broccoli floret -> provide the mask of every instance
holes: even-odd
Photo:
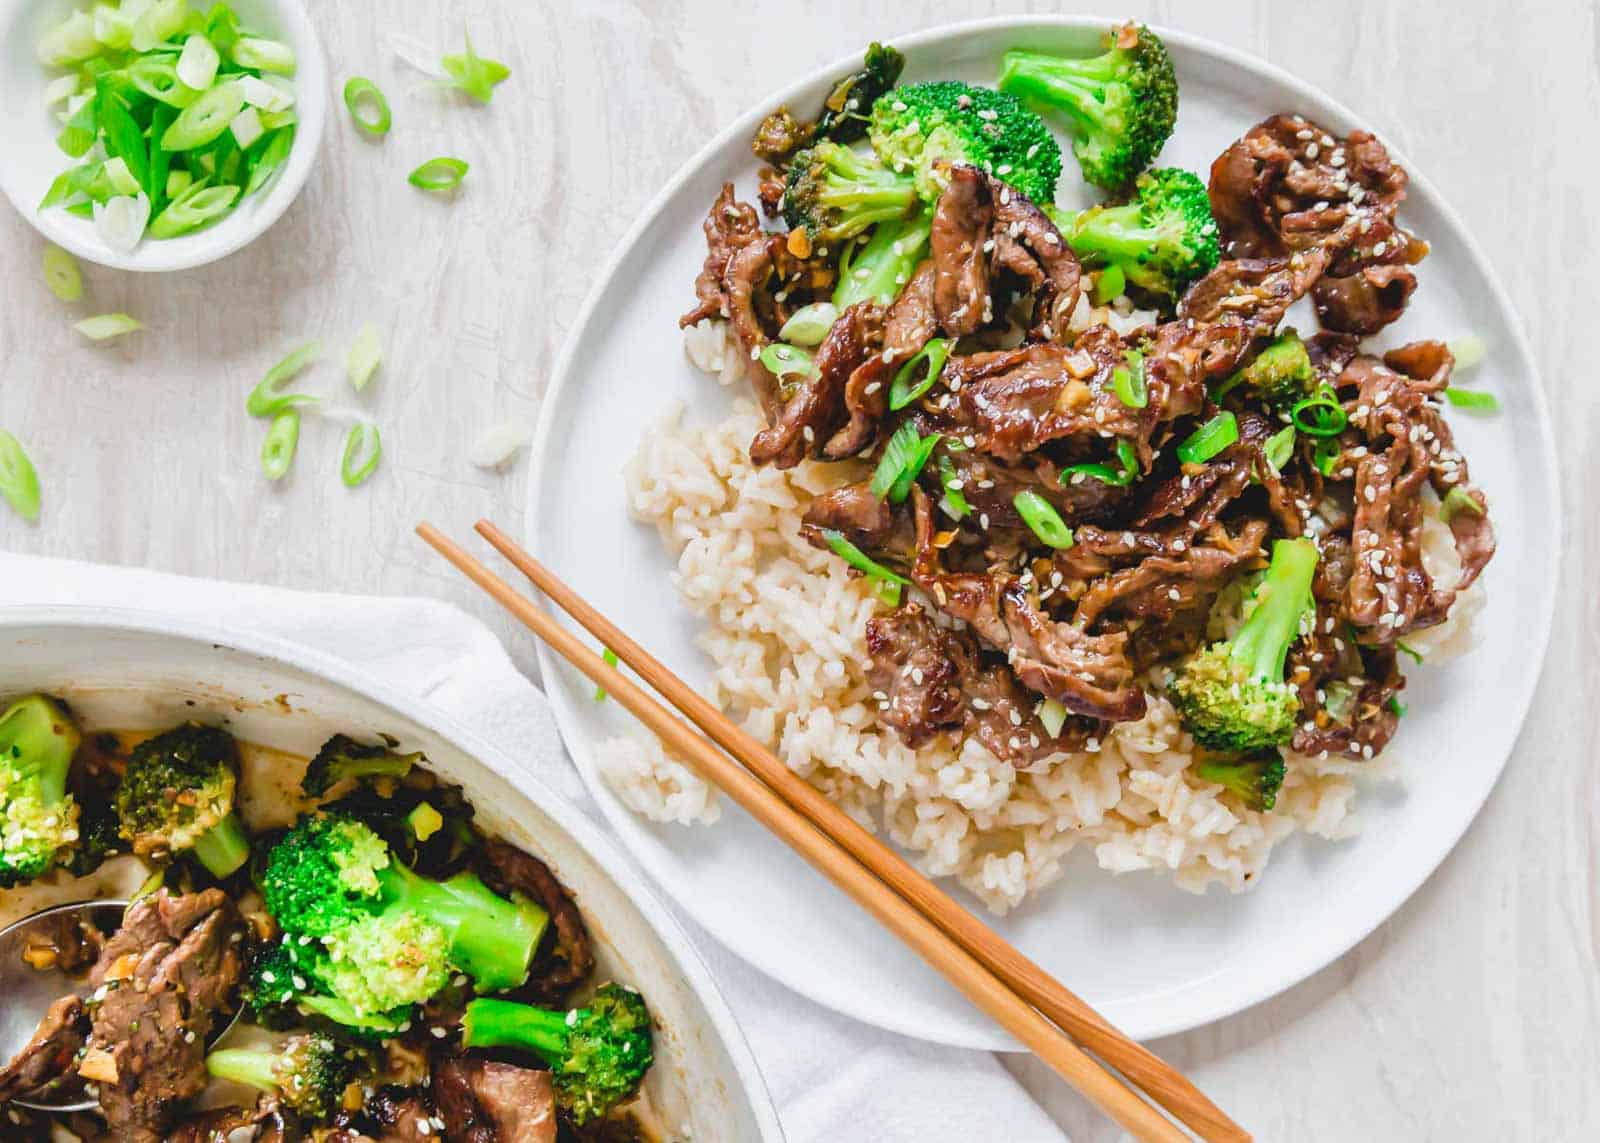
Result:
[[[403,777],[425,756],[421,753],[398,754],[385,744],[362,744],[343,734],[338,734],[329,739],[310,762],[301,783],[302,792],[308,797],[321,797],[334,785],[345,779],[388,776]]]
[[[359,1052],[322,1035],[302,1033],[271,1047],[227,1049],[212,1052],[205,1059],[206,1070],[214,1077],[241,1083],[273,1095],[298,1114],[316,1120],[327,1120],[342,1109],[345,1090],[367,1070],[370,1062]]]
[[[846,250],[840,261],[838,283],[831,301],[841,311],[859,302],[870,299],[884,305],[892,304],[925,256],[930,242],[932,217],[931,212],[924,211],[913,218],[879,224],[865,241]]]
[[[1038,205],[1053,202],[1061,168],[1060,147],[1044,122],[1011,95],[955,81],[940,81],[898,87],[886,93],[873,105],[868,133],[874,150],[889,168],[915,176],[919,193],[930,202],[937,200],[945,181],[939,168],[944,162],[969,163],[1008,184]]]
[[[784,219],[792,229],[803,229],[814,243],[835,243],[856,236],[878,222],[905,218],[920,211],[922,204],[911,177],[893,172],[867,154],[833,142],[823,142],[798,155],[790,167],[783,202]]]
[[[69,768],[82,738],[75,722],[60,703],[37,693],[13,702],[0,717],[0,889],[34,880],[71,857],[79,837],[79,806],[66,789]]]
[[[329,971],[329,958],[321,943],[313,938],[286,934],[280,941],[258,947],[241,982],[241,997],[261,1026],[283,1030],[302,1026],[308,1017],[325,1023],[344,1035],[367,1043],[402,1033],[410,1023],[413,1009],[408,1005],[384,1012],[359,1012],[354,1005],[328,993],[324,980]]]
[[[1168,693],[1186,727],[1201,746],[1221,751],[1250,752],[1286,745],[1293,732],[1300,707],[1297,691],[1283,681],[1287,651],[1299,636],[1302,617],[1311,605],[1311,584],[1320,555],[1314,541],[1308,539],[1276,540],[1270,565],[1257,589],[1255,607],[1231,641],[1219,643],[1196,654],[1179,668]]]
[[[1214,269],[1220,258],[1218,229],[1212,215],[1206,185],[1189,170],[1169,168],[1147,172],[1137,177],[1135,198],[1124,204],[1091,208],[1072,217],[1063,233],[1076,255],[1088,265],[1111,265],[1120,267],[1129,283],[1174,300],[1190,283]]]
[[[238,765],[237,745],[229,734],[215,727],[189,723],[144,741],[134,749],[114,799],[121,835],[140,856],[192,853],[215,877],[226,877],[242,866],[249,857],[249,840],[234,808]]]
[[[302,818],[269,853],[260,881],[267,909],[287,933],[319,938],[329,961],[320,975],[329,992],[365,1015],[397,1004],[422,1002],[443,986],[452,968],[468,974],[484,991],[504,990],[522,984],[549,917],[542,909],[526,900],[509,901],[494,894],[474,875],[463,872],[441,882],[424,878],[392,858],[388,847],[371,828],[351,818],[324,815]]]
[[[477,999],[467,1004],[462,1023],[463,1045],[468,1048],[504,1048],[530,1052],[546,1062],[552,1070],[558,1103],[578,1126],[601,1117],[634,1095],[653,1061],[651,1016],[642,997],[632,990],[610,983],[601,986],[589,1006],[564,1013],[496,999]]]
[[[1178,100],[1177,80],[1166,46],[1144,25],[1125,25],[1110,32],[1105,53],[1091,58],[1067,58],[1031,51],[1011,51],[1004,54],[999,85],[1002,91],[1016,95],[1037,109],[1059,113],[1074,137],[1073,150],[1087,182],[1110,190],[1125,186],[1154,159],[1174,130]]]
[[[1195,763],[1195,772],[1202,780],[1220,785],[1237,796],[1248,808],[1260,812],[1267,812],[1274,808],[1278,791],[1284,780],[1285,768],[1281,755],[1275,748],[1236,758],[1206,758]]]
[[[1313,393],[1317,387],[1317,378],[1306,347],[1294,329],[1289,329],[1280,335],[1246,366],[1218,386],[1214,395],[1216,400],[1236,387],[1241,387],[1255,397],[1276,408],[1287,409]]]

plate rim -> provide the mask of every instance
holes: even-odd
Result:
[[[1277,996],[1332,965],[1392,917],[1442,866],[1480,815],[1516,750],[1548,661],[1566,531],[1557,461],[1545,465],[1544,497],[1549,506],[1554,546],[1540,585],[1545,599],[1535,638],[1539,669],[1528,674],[1514,697],[1516,734],[1470,809],[1433,858],[1418,863],[1413,875],[1400,879],[1340,935],[1307,961],[1216,1002],[1191,1001],[1180,1014],[1140,1026],[1132,1033],[1141,1041],[1179,1034],[1229,1018]],[[623,264],[649,232],[670,200],[735,137],[748,136],[770,108],[787,102],[859,60],[859,49],[834,59],[751,104],[687,159],[646,203],[607,257],[566,333],[541,400],[525,489],[524,531],[531,544],[540,531],[540,491],[546,479],[558,407],[571,386],[582,338]],[[1362,126],[1376,136],[1459,241],[1474,270],[1489,284],[1492,304],[1505,319],[1515,353],[1524,364],[1537,434],[1545,456],[1559,459],[1544,385],[1524,320],[1476,236],[1429,178],[1384,133]],[[927,1042],[998,1051],[1026,1050],[997,1029],[992,1036],[932,1035],[916,1021],[871,1020],[830,1000],[809,978],[764,963],[675,893],[668,883],[647,870],[651,882],[743,963],[814,1002],[859,1021]],[[1147,24],[1162,39],[1225,66],[1272,80],[1311,104],[1327,108],[1348,125],[1367,122],[1341,100],[1265,58],[1212,39],[1154,23]],[[1036,30],[1105,31],[1122,21],[1104,17],[1062,14],[989,17],[943,24],[904,35],[884,36],[881,41],[906,52],[987,32]],[[625,850],[639,857],[616,816],[629,813],[594,789],[601,780],[591,757],[595,743],[584,740],[563,703],[546,688],[559,733],[581,777]],[[541,641],[536,650],[542,679],[552,678],[562,661]],[[537,604],[559,615],[549,602],[538,595]]]

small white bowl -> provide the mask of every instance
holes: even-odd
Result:
[[[35,55],[41,32],[82,4],[69,0],[0,0],[0,105],[8,112],[0,118],[0,188],[24,217],[49,240],[85,260],[118,269],[146,272],[180,270],[207,264],[235,252],[263,233],[285,212],[304,186],[318,153],[325,124],[328,78],[320,43],[302,0],[233,0],[234,9],[248,26],[292,46],[298,62],[294,83],[299,120],[289,160],[269,187],[245,199],[235,210],[209,228],[173,239],[145,239],[130,254],[115,252],[100,239],[92,221],[55,208],[42,212],[36,209],[54,179],[74,162],[54,145],[60,127],[53,113],[44,106],[43,91],[51,76]]]

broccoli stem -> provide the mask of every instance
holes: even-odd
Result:
[[[205,1057],[205,1065],[209,1075],[247,1085],[268,1093],[276,1093],[279,1089],[277,1074],[278,1052],[274,1050],[241,1048],[214,1051]]]
[[[305,1012],[319,1016],[335,1024],[366,1036],[383,1037],[399,1034],[408,1026],[411,1016],[409,1008],[402,1008],[386,1013],[358,1014],[354,1007],[340,998],[319,993],[305,992],[294,997],[295,1004]]]
[[[1109,263],[1136,263],[1167,237],[1157,229],[1144,224],[1142,207],[1136,201],[1119,206],[1103,207],[1091,213],[1078,215],[1068,224],[1068,240],[1075,253],[1082,257],[1097,256]]]
[[[542,1009],[523,1004],[489,998],[478,998],[468,1004],[462,1022],[463,1046],[469,1048],[510,1048],[531,1051],[553,1066],[559,1064],[564,1056],[568,1037],[567,1013]]]
[[[840,278],[832,302],[841,310],[869,298],[884,306],[892,303],[922,260],[931,236],[931,214],[924,212],[913,219],[880,223],[865,244],[857,249],[854,256],[841,265]]]
[[[1255,679],[1266,682],[1282,682],[1288,650],[1299,635],[1300,622],[1311,598],[1311,589],[1319,554],[1315,541],[1302,539],[1275,541],[1268,571],[1258,588],[1255,607],[1231,642],[1230,658],[1246,665]]]
[[[1027,102],[1039,103],[1068,115],[1080,128],[1104,129],[1107,122],[1106,115],[1105,84],[1116,76],[1117,68],[1114,52],[1087,59],[1068,59],[1037,53],[1014,51],[1005,53],[999,85],[1002,90],[1015,95]]]
[[[417,874],[395,860],[376,873],[384,906],[398,905],[415,912],[443,928],[450,939],[450,961],[473,978],[481,990],[492,992],[516,987],[526,979],[534,953],[548,922],[548,913],[530,901],[501,899],[471,873],[461,873],[444,881],[432,881]]]
[[[206,869],[218,878],[225,878],[240,868],[249,858],[250,842],[237,812],[231,812],[216,825],[198,837],[193,846],[194,855]]]
[[[31,781],[38,799],[46,805],[53,805],[64,800],[69,767],[80,739],[77,729],[63,709],[47,697],[35,694],[19,700],[10,706],[0,718],[0,755],[4,755],[14,777],[13,784]]]

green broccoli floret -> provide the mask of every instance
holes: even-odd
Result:
[[[131,843],[134,852],[144,857],[190,852],[217,878],[229,876],[247,861],[250,843],[234,807],[239,753],[232,737],[218,728],[189,723],[146,740],[135,747],[114,798],[121,836]]]
[[[1221,751],[1250,752],[1286,745],[1292,735],[1300,707],[1297,691],[1283,681],[1287,651],[1299,636],[1302,617],[1311,605],[1311,585],[1320,554],[1314,540],[1276,540],[1270,564],[1257,590],[1255,607],[1232,639],[1199,652],[1179,668],[1168,693],[1185,725],[1201,746]]]
[[[783,202],[784,219],[792,229],[803,229],[814,243],[835,243],[851,238],[879,222],[906,218],[918,212],[923,206],[912,179],[889,170],[870,155],[833,142],[823,142],[797,155],[790,167]]]
[[[323,981],[329,970],[329,957],[318,939],[286,934],[279,941],[257,948],[241,982],[241,997],[261,1026],[284,1030],[304,1025],[307,1018],[320,1018],[348,1037],[367,1042],[395,1036],[407,1028],[414,1012],[409,1005],[382,1012],[358,1012],[353,1005],[329,993]]]
[[[1253,396],[1276,408],[1287,409],[1316,391],[1318,382],[1306,347],[1294,329],[1289,329],[1280,335],[1247,365],[1217,387],[1212,398],[1217,400],[1236,387],[1242,387]]]
[[[468,1048],[505,1048],[529,1052],[541,1058],[552,1069],[558,1102],[577,1126],[602,1117],[616,1106],[634,1096],[653,1061],[651,1016],[642,997],[632,990],[610,983],[601,986],[587,1007],[567,1012],[548,1010],[496,999],[477,999],[467,1004],[462,1023],[463,1045]]]
[[[404,777],[424,756],[421,752],[398,754],[385,744],[362,744],[343,734],[337,734],[326,742],[309,764],[301,783],[302,792],[309,797],[321,797],[334,785],[346,779],[385,776]]]
[[[1087,182],[1110,190],[1125,186],[1156,157],[1173,131],[1177,114],[1178,84],[1165,44],[1145,26],[1126,26],[1111,30],[1105,53],[1091,58],[1066,58],[1038,52],[1011,51],[1004,54],[999,85],[1002,91],[1016,95],[1036,109],[1059,113],[1074,136],[1073,150]]]
[[[1218,233],[1205,184],[1188,170],[1171,168],[1149,171],[1137,177],[1135,197],[1125,204],[1095,207],[1072,216],[1063,233],[1077,257],[1091,266],[1113,265],[1122,269],[1127,281],[1150,292],[1174,299],[1192,282],[1213,270],[1221,257]]]
[[[487,992],[521,985],[549,918],[543,909],[525,900],[509,901],[494,894],[473,874],[462,872],[442,882],[426,879],[392,858],[388,846],[371,828],[349,817],[322,815],[302,818],[269,853],[259,881],[267,909],[287,933],[318,938],[327,959],[317,973],[327,992],[364,1016],[428,999],[443,986],[453,968],[465,973]]]
[[[914,175],[920,195],[932,203],[942,192],[945,180],[940,171],[941,162],[970,163],[1011,186],[1038,205],[1053,202],[1061,168],[1060,147],[1041,118],[1008,94],[955,81],[940,81],[897,87],[879,98],[872,109],[868,132],[873,148],[888,167]]]
[[[925,257],[930,243],[932,214],[926,210],[911,219],[880,223],[866,240],[848,248],[840,260],[838,282],[831,300],[840,311],[869,298],[884,306],[892,303]]]
[[[204,1061],[209,1075],[247,1085],[273,1095],[299,1115],[316,1120],[328,1120],[342,1109],[345,1090],[371,1066],[364,1054],[323,1035],[304,1033],[292,1036],[276,1046],[224,1049],[211,1052]]]
[[[71,857],[79,837],[79,806],[66,789],[69,768],[82,738],[75,722],[60,703],[37,693],[13,702],[0,717],[0,889],[34,880]]]
[[[1275,748],[1236,758],[1206,758],[1195,763],[1195,773],[1205,781],[1220,785],[1237,796],[1248,808],[1260,812],[1267,812],[1274,808],[1278,791],[1284,781],[1285,767],[1281,755]]]

